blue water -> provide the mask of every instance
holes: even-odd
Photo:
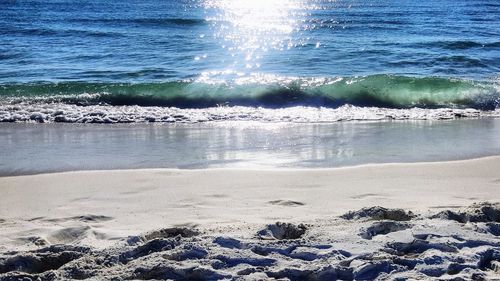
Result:
[[[1,110],[13,115],[2,120],[15,120],[16,109],[8,106],[21,103],[48,103],[119,106],[124,105],[201,108],[223,105],[260,106],[275,108],[301,105],[334,108],[345,105],[399,108],[473,108],[481,110],[495,110],[500,103],[500,3],[494,0],[454,1],[448,0],[426,1],[377,1],[275,0],[137,1],[133,0],[115,1],[101,0],[83,1],[1,0],[0,6],[0,100]]]
[[[0,175],[63,170],[153,167],[213,167],[228,165],[286,167],[331,167],[379,162],[430,161],[461,159],[498,154],[498,119],[478,119],[447,122],[415,121],[499,115],[500,109],[500,2],[496,0],[453,1],[449,0],[424,1],[228,0],[185,1],[162,0],[81,0],[0,0],[0,122],[57,122],[84,123],[177,122],[184,123],[228,121],[229,127],[193,126],[123,126],[1,124]],[[248,128],[234,120],[264,121],[266,125],[287,123],[278,128]],[[395,120],[412,120],[401,122],[335,122],[349,120]]]

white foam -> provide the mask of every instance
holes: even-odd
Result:
[[[490,111],[482,111],[474,109],[453,109],[449,108],[433,109],[412,108],[408,109],[395,109],[372,107],[359,107],[348,105],[337,108],[311,107],[294,107],[274,109],[257,107],[227,106],[198,109],[183,109],[172,107],[115,106],[103,105],[82,106],[59,103],[21,103],[17,104],[0,105],[0,122],[45,122],[52,123],[56,122],[77,123],[138,123],[153,122],[176,123],[189,123],[227,121],[250,121],[303,123],[348,121],[357,120],[435,120],[465,118],[500,117],[500,110]]]

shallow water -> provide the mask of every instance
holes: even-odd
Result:
[[[161,125],[139,124],[122,125],[70,124],[0,124],[0,130],[0,175],[13,175],[60,171],[90,169],[171,168],[217,168],[224,167],[239,168],[304,168],[335,167],[374,163],[430,161],[457,160],[500,154],[500,119],[482,119],[439,121],[345,122],[323,124],[319,123],[309,124],[244,122],[223,122],[210,125]]]

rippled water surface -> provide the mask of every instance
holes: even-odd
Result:
[[[440,110],[417,116],[408,110],[415,108],[425,109],[478,110],[466,116],[499,116],[500,100],[500,4],[494,0],[455,1],[447,0],[428,1],[284,0],[180,0],[111,1],[107,0],[78,1],[5,0],[0,2],[0,122],[94,122],[98,123],[186,121],[199,120],[186,111],[176,117],[163,108],[206,109],[203,120],[241,120],[256,108],[279,109],[304,106],[303,115],[308,115],[312,108],[350,108],[345,116],[332,119],[347,120],[363,114],[364,108],[390,119],[383,109],[397,109],[396,118],[425,119],[442,116]],[[226,111],[242,110],[238,114],[228,115],[212,114],[217,107],[234,107]],[[269,114],[245,119],[274,120],[275,112]],[[311,118],[315,121],[331,121],[332,118]],[[280,121],[295,119],[284,116]]]
[[[326,77],[380,74],[384,73],[417,76],[447,76],[480,79],[497,79],[500,65],[500,2],[493,0],[454,1],[448,0],[426,1],[402,1],[252,0],[161,1],[157,0],[137,1],[133,0],[117,1],[102,0],[78,1],[5,0],[0,2],[0,81],[4,83],[38,81],[84,81],[129,82],[176,81],[184,79],[227,80],[245,77],[249,79],[271,79],[275,76],[288,77]]]

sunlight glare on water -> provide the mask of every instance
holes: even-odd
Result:
[[[242,0],[207,0],[204,7],[208,12],[208,19],[212,24],[214,35],[230,58],[227,62],[227,68],[223,71],[218,72],[214,71],[204,73],[204,77],[225,74],[236,74],[240,76],[257,72],[261,65],[262,58],[272,52],[284,51],[294,47],[297,43],[294,35],[300,28],[300,21],[306,16],[307,6],[304,1],[282,0],[256,0],[252,1]]]
[[[72,0],[48,1],[44,0],[0,1],[0,83],[12,84],[19,83],[46,82],[154,83],[191,81],[207,75],[228,84],[238,77],[252,77],[256,74],[277,77],[346,77],[385,74],[419,77],[444,77],[494,81],[500,72],[499,43],[500,2],[496,0],[455,1],[449,0],[422,1],[402,0],[378,0],[374,1],[352,0],[128,0],[117,1],[101,0],[83,1],[79,6]]]

